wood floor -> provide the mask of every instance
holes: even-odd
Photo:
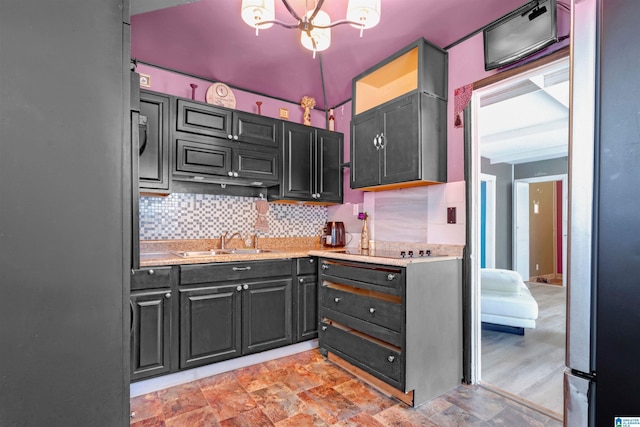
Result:
[[[562,422],[478,386],[461,385],[417,408],[411,408],[394,398],[382,394],[322,357],[317,349],[216,375],[136,397],[131,399],[131,427],[229,427],[233,426],[252,427],[256,426],[297,427],[311,426],[366,427],[424,427],[455,426],[562,427]]]
[[[527,282],[528,287],[539,305],[539,315],[535,329],[526,329],[524,336],[492,331],[482,331],[482,343],[481,380],[560,415],[563,413],[563,375],[565,363],[565,334],[566,288],[560,286]]]

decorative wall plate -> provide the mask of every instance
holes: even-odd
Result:
[[[234,94],[232,90],[224,83],[216,82],[211,85],[207,90],[206,95],[206,102],[215,105],[230,108],[236,108],[236,99]]]

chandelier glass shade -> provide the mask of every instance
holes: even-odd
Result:
[[[349,0],[347,8],[346,19],[333,22],[327,13],[321,10],[324,0],[316,0],[314,9],[306,11],[301,17],[289,4],[287,0],[281,0],[291,15],[297,22],[291,24],[275,19],[275,13],[274,0],[242,0],[241,15],[245,23],[256,30],[256,36],[260,29],[266,29],[271,27],[275,24],[291,29],[297,29],[301,31],[300,39],[303,46],[313,52],[325,50],[331,45],[331,27],[343,24],[349,24],[355,28],[360,29],[360,34],[362,38],[362,30],[374,27],[379,23],[381,14],[381,0]]]

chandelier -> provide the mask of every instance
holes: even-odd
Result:
[[[250,26],[256,29],[256,37],[260,29],[266,29],[271,27],[275,24],[291,29],[299,29],[301,33],[301,44],[306,48],[312,51],[315,59],[315,53],[326,50],[331,45],[331,27],[343,24],[348,24],[360,30],[360,37],[362,37],[363,30],[371,28],[377,25],[380,19],[380,0],[348,0],[346,19],[331,22],[330,16],[325,12],[321,10],[324,0],[317,0],[314,8],[309,10],[301,17],[290,5],[287,0],[282,0],[282,2],[292,16],[297,22],[291,24],[275,19],[275,13],[274,0],[243,0],[241,8],[242,19]]]

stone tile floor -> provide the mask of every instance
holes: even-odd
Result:
[[[340,368],[327,361],[315,350],[311,350],[140,396],[131,399],[131,426],[140,427],[155,426],[180,427],[279,426],[337,426],[341,427],[362,426],[497,426],[524,427],[563,426],[561,422],[478,386],[461,385],[417,408],[411,408],[394,398],[387,397]]]

